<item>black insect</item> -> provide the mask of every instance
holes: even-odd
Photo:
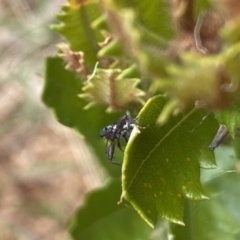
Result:
[[[133,129],[136,124],[137,126],[136,122],[137,118],[132,118],[128,115],[126,114],[119,118],[117,122],[113,124],[111,124],[101,129],[100,134],[100,136],[107,139],[105,150],[107,156],[111,163],[118,165],[122,165],[120,163],[113,161],[115,148],[115,147],[116,142],[118,147],[122,152],[123,150],[121,146],[120,140],[124,139],[127,144],[128,141],[130,136]]]

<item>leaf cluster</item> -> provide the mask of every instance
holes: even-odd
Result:
[[[240,5],[237,0],[231,1],[195,1],[191,0],[155,1],[91,0],[81,1],[69,0],[56,17],[59,22],[51,27],[65,38],[66,43],[58,45],[58,51],[55,57],[49,57],[46,61],[46,76],[43,97],[44,103],[51,108],[59,121],[63,124],[73,128],[84,137],[102,165],[106,167],[110,180],[120,175],[120,169],[114,169],[107,162],[104,153],[104,142],[97,139],[97,134],[102,127],[114,122],[127,110],[131,109],[133,114],[137,113],[138,125],[145,129],[134,130],[124,153],[122,172],[122,187],[121,202],[127,201],[151,227],[158,226],[157,221],[159,217],[181,225],[187,224],[185,230],[180,226],[167,228],[162,221],[160,228],[173,233],[177,239],[211,239],[212,234],[222,239],[230,233],[233,240],[238,228],[236,224],[240,222],[228,208],[222,213],[218,213],[226,201],[214,195],[215,191],[221,191],[218,183],[211,181],[203,186],[200,182],[201,174],[200,168],[209,169],[216,168],[215,155],[208,147],[215,135],[220,124],[225,125],[233,140],[236,151],[240,153],[237,129],[240,125],[239,103],[240,59],[240,17]],[[79,209],[71,225],[70,232],[75,239],[96,239],[93,229],[99,232],[103,224],[109,224],[117,218],[127,218],[126,222],[135,230],[134,223],[142,230],[136,235],[132,234],[132,240],[140,236],[145,240],[151,235],[151,231],[143,226],[141,220],[137,220],[134,212],[115,205],[108,208],[96,207],[97,201],[102,202],[105,195],[111,201],[115,201],[120,192],[115,190],[120,183],[112,180],[107,187],[91,195],[86,201],[86,205]],[[206,223],[202,216],[206,213],[211,222],[222,221],[226,228],[222,229],[212,226],[207,237],[198,226]],[[203,214],[190,215],[199,203],[202,207]],[[106,238],[103,236],[98,239],[117,239],[113,231],[109,231]],[[87,210],[97,212],[102,209],[95,217],[87,215]],[[189,236],[191,231],[195,231],[198,237]],[[115,158],[122,158],[121,153],[116,152]],[[116,231],[121,233],[121,226],[115,226]],[[199,200],[197,204],[188,200]],[[125,220],[120,220],[119,225],[124,224]],[[212,199],[206,202],[207,195]],[[229,186],[235,181],[229,181]]]

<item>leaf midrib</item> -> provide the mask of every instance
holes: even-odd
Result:
[[[170,129],[167,133],[153,148],[148,154],[142,162],[132,179],[130,183],[128,188],[126,189],[128,190],[130,189],[138,174],[142,168],[142,167],[148,159],[152,153],[156,150],[156,147],[157,149],[167,137],[177,128],[189,117],[196,111],[196,108],[193,108],[190,112],[183,117],[174,127]]]

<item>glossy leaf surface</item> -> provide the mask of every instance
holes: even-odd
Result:
[[[140,126],[145,126],[145,129],[140,129],[141,133],[136,133],[130,141],[127,147],[124,160],[122,180],[123,182],[123,195],[134,207],[147,222],[152,226],[156,223],[158,217],[163,217],[173,222],[183,224],[182,220],[183,214],[183,198],[186,197],[192,199],[205,199],[200,182],[200,166],[207,168],[215,168],[214,153],[209,150],[208,146],[216,132],[218,125],[212,115],[206,116],[206,112],[202,109],[196,109],[192,108],[177,116],[172,116],[165,125],[161,126],[156,125],[157,118],[167,102],[166,97],[160,95],[149,100],[141,111],[138,116]]]
[[[77,240],[81,239],[96,240],[121,240],[125,239],[138,240],[144,240],[149,239],[151,232],[151,228],[144,223],[144,222],[137,214],[134,210],[122,204],[118,205],[117,203],[119,200],[121,192],[121,185],[120,181],[114,181],[109,184],[103,188],[95,191],[88,195],[85,200],[85,204],[77,210],[74,216],[71,221],[69,230],[72,238]]]

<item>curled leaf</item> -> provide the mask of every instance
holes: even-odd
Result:
[[[62,43],[57,46],[60,50],[62,52],[58,54],[59,57],[65,60],[66,64],[66,67],[64,67],[68,70],[71,70],[77,72],[82,78],[86,78],[86,77],[89,73],[89,71],[85,63],[84,58],[84,54],[82,51],[76,52],[72,51],[67,44]]]

